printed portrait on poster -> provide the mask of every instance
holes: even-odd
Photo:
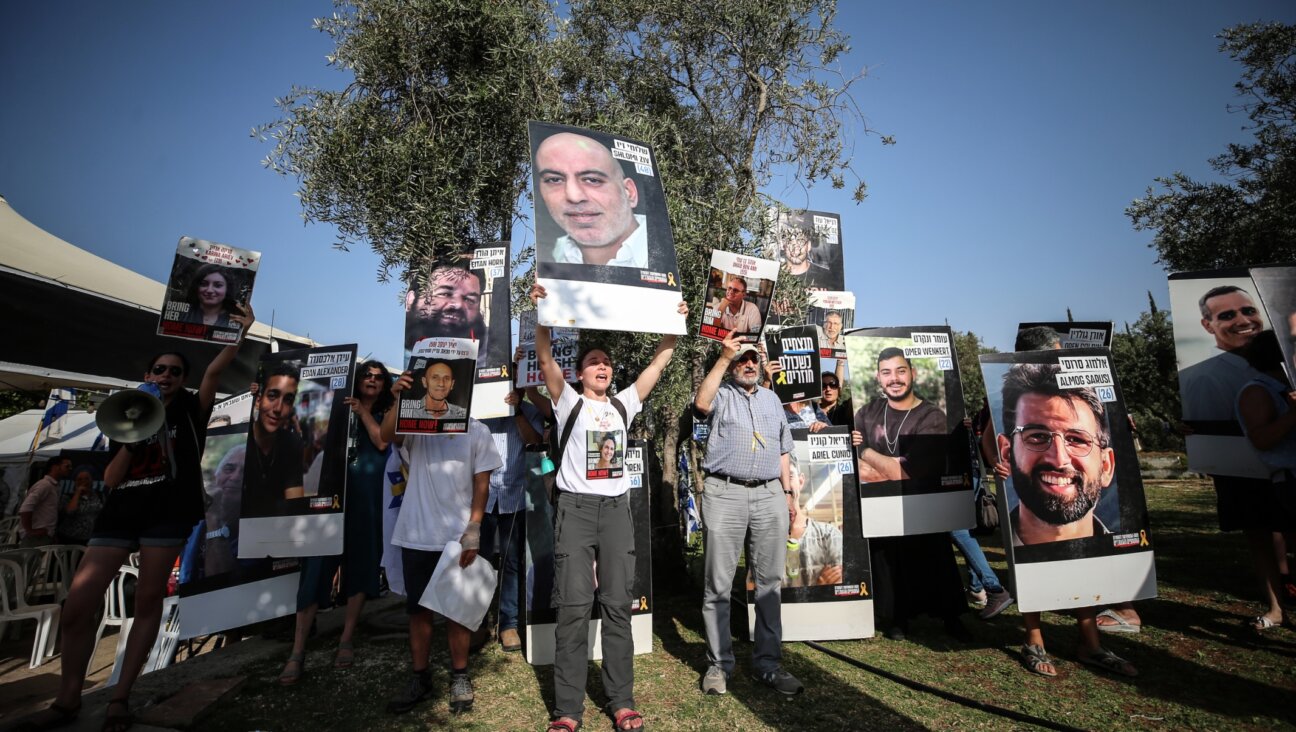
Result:
[[[230,318],[238,313],[238,306],[249,303],[261,254],[257,252],[185,236],[180,238],[159,319],[157,334],[187,339],[229,344],[239,341],[241,327]]]
[[[1018,324],[1017,340],[1027,345],[1023,350],[1038,350],[1043,348],[1045,343],[1057,342],[1062,349],[1097,347],[1111,348],[1113,323],[1108,321],[1069,322],[1028,322]]]
[[[778,262],[803,281],[808,290],[845,291],[844,278],[843,249],[840,216],[833,213],[804,210],[782,210],[771,207],[767,213],[770,223],[770,237],[765,246],[765,256]]]
[[[844,333],[854,327],[854,318],[855,298],[853,293],[821,290],[813,290],[808,293],[808,305],[807,322],[818,327],[820,357],[827,359],[842,359],[846,358]]]
[[[408,368],[413,380],[413,386],[399,395],[396,434],[425,434],[466,433],[474,394],[472,378],[477,360],[477,341],[458,338],[435,337],[422,340],[415,344]]]
[[[759,337],[769,309],[778,272],[778,262],[729,252],[713,250],[707,292],[707,305],[700,323],[700,337],[719,341],[736,331],[745,342],[753,342]]]
[[[1269,321],[1272,325],[1283,356],[1283,367],[1290,384],[1296,384],[1296,266],[1252,267],[1251,274]]]

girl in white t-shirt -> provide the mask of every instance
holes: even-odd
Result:
[[[613,364],[610,355],[601,349],[583,350],[577,360],[578,383],[568,384],[553,356],[549,328],[537,325],[535,339],[539,365],[554,406],[557,435],[567,434],[557,475],[558,499],[555,515],[555,571],[553,604],[557,612],[554,672],[555,702],[549,732],[574,732],[582,720],[588,663],[588,620],[595,591],[595,567],[602,622],[603,686],[609,698],[607,706],[617,729],[632,730],[642,728],[642,717],[633,709],[633,643],[630,626],[631,584],[635,575],[634,532],[629,509],[629,476],[623,465],[629,426],[674,353],[675,335],[664,335],[653,357],[632,386],[610,395]],[[530,292],[533,303],[546,296],[544,287],[535,284]],[[678,312],[687,316],[687,305],[681,301]]]

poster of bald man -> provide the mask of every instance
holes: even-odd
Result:
[[[1018,324],[1017,341],[1027,346],[1024,350],[1045,350],[1055,348],[1055,343],[1062,349],[1097,347],[1111,348],[1113,321],[1068,321],[1066,322],[1026,322]]]
[[[397,405],[398,413],[396,427],[397,434],[425,434],[429,435],[466,433],[475,391],[472,384],[472,377],[477,361],[477,341],[465,339],[434,337],[416,342],[407,370],[412,374],[413,386],[401,393]]]
[[[760,336],[770,305],[778,272],[778,262],[725,251],[713,250],[707,292],[707,304],[700,325],[699,336],[720,342],[735,330],[744,342],[753,342]]]
[[[864,535],[869,538],[942,532],[974,526],[969,434],[964,424],[965,409],[952,332],[948,325],[857,329],[844,338],[855,412],[853,422],[859,440],[856,450]]]
[[[1115,379],[1110,349],[1079,348],[982,355],[980,359],[994,430],[998,458],[1009,465],[1011,471],[998,496],[1004,542],[1015,577],[1018,604],[1023,611],[1055,610],[1092,605],[1097,597],[1105,604],[1150,598],[1156,595],[1153,547],[1138,460],[1120,388]]]
[[[1244,269],[1175,273],[1168,278],[1183,420],[1190,433],[1186,437],[1189,468],[1209,475],[1267,479],[1270,471],[1262,462],[1258,452],[1244,436],[1236,415],[1237,397],[1244,385],[1255,379],[1272,364],[1257,363],[1264,355],[1250,347],[1254,340],[1272,329],[1249,271]]]
[[[1251,274],[1269,321],[1272,325],[1283,358],[1283,366],[1289,384],[1296,384],[1296,266],[1269,266],[1252,268]]]
[[[426,338],[463,338],[478,342],[476,368],[469,379],[460,384],[471,384],[474,394],[471,416],[480,419],[512,415],[512,410],[504,401],[512,387],[513,374],[509,291],[510,281],[509,246],[507,241],[468,250],[455,257],[427,261],[422,271],[409,272],[409,288],[405,297],[405,358],[408,363],[415,343]],[[419,273],[424,277],[420,285]]]
[[[840,216],[834,213],[805,210],[791,210],[772,207],[767,210],[769,233],[765,243],[765,256],[778,261],[803,282],[808,290],[844,291],[843,245]]]
[[[846,357],[844,335],[845,331],[854,328],[855,295],[850,292],[819,290],[813,290],[808,293],[807,323],[817,326],[818,332],[820,357],[827,359],[841,359]]]
[[[533,166],[533,192],[537,258],[537,281],[549,294],[539,302],[539,321],[541,325],[683,335],[687,324],[676,308],[682,298],[674,244],[660,172],[650,146],[644,142],[591,130],[537,122],[528,122]]]

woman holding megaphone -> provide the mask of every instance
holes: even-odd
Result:
[[[59,693],[50,707],[24,721],[23,729],[49,729],[73,722],[79,714],[82,688],[94,642],[94,620],[108,586],[133,551],[141,552],[132,631],[127,641],[120,677],[109,705],[103,729],[119,732],[134,724],[128,701],[131,688],[138,676],[157,635],[169,574],[194,525],[204,517],[203,486],[200,461],[204,448],[207,425],[222,372],[236,357],[241,340],[255,320],[250,305],[244,302],[230,318],[241,327],[240,340],[225,347],[209,364],[197,393],[183,388],[190,371],[188,360],[179,353],[160,353],[149,362],[143,380],[155,386],[166,414],[162,427],[149,436],[127,444],[114,441],[111,449],[116,451],[105,470],[104,481],[109,493],[73,580],[62,614],[62,673]]]

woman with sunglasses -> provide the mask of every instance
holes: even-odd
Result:
[[[301,564],[294,643],[290,657],[278,679],[281,685],[294,685],[304,676],[304,648],[319,607],[329,602],[334,575],[340,567],[342,571],[340,590],[346,604],[344,625],[333,667],[346,670],[354,665],[353,635],[366,599],[379,596],[379,571],[382,555],[382,501],[383,475],[389,444],[381,438],[380,426],[386,412],[393,407],[395,399],[391,393],[392,377],[381,361],[369,360],[359,367],[353,395],[344,400],[358,419],[354,422],[356,454],[348,463],[346,516],[343,555],[306,558]]]
[[[114,454],[103,473],[108,495],[75,575],[62,611],[62,676],[55,702],[19,727],[25,729],[49,729],[73,722],[80,712],[82,688],[94,642],[94,622],[108,586],[132,552],[139,550],[140,560],[132,631],[128,638],[120,675],[108,707],[103,729],[112,732],[128,729],[134,723],[129,707],[129,693],[156,639],[170,572],[194,525],[204,518],[204,490],[200,463],[208,424],[221,374],[238,354],[239,344],[255,318],[250,305],[240,305],[231,319],[241,328],[240,340],[225,347],[208,365],[197,393],[183,388],[191,367],[185,355],[173,352],[159,354],[150,360],[143,381],[157,385],[165,411],[165,424],[157,433],[138,443],[113,443]]]

